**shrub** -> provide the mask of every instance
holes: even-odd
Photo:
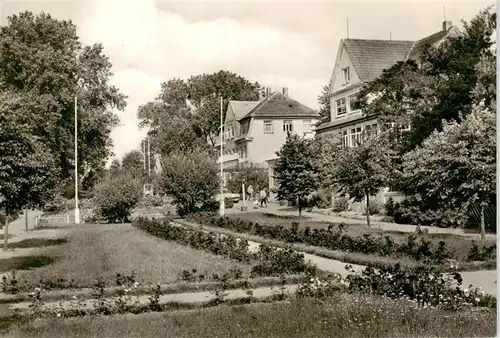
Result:
[[[225,208],[233,208],[234,204],[233,200],[231,199],[225,198],[224,200],[224,204]]]
[[[161,196],[157,195],[146,195],[142,197],[142,198],[139,202],[139,206],[144,207],[156,207],[163,206],[164,202],[163,198]]]
[[[402,201],[401,203],[394,203],[393,214],[395,222],[401,224],[409,224],[450,228],[462,227],[466,225],[468,218],[468,216],[466,212],[462,210],[448,210],[424,203],[416,198],[412,197]]]
[[[334,212],[340,212],[347,211],[349,207],[349,201],[345,196],[341,196],[336,198],[335,198],[332,210]]]
[[[368,206],[366,206],[365,205],[364,210],[365,216],[368,211],[370,215],[377,215],[380,213],[381,209],[381,203],[376,199],[372,199],[371,201],[370,199]]]
[[[264,168],[259,167],[252,163],[244,163],[236,166],[231,174],[231,178],[227,182],[227,187],[231,192],[236,193],[241,193],[242,183],[245,183],[245,189],[250,185],[252,185],[254,189],[260,189],[263,187],[269,187],[269,177],[268,170]]]
[[[390,197],[386,202],[384,206],[386,216],[393,217],[395,212],[395,203],[392,197]]]
[[[93,202],[95,206],[95,217],[98,219],[103,219],[110,223],[123,222],[127,222],[131,212],[141,198],[142,191],[140,182],[129,174],[125,172],[121,172],[115,175],[110,175],[107,177],[96,186]]]
[[[214,199],[220,186],[219,172],[214,158],[205,152],[196,150],[190,153],[182,154],[173,154],[162,160],[162,166],[163,170],[160,182],[161,187],[164,192],[173,198],[173,202],[176,206],[178,214],[181,216],[195,212],[205,210],[213,210],[216,203]]]

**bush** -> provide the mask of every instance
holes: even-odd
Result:
[[[103,219],[110,223],[127,222],[132,210],[136,206],[140,199],[142,194],[142,188],[140,182],[129,174],[125,172],[121,172],[116,175],[110,175],[107,177],[96,186],[93,202],[95,206],[95,215],[96,219]]]
[[[395,212],[395,205],[394,201],[392,197],[390,197],[386,202],[384,206],[386,216],[393,217]]]
[[[370,215],[377,215],[380,213],[381,209],[381,202],[375,199],[371,199],[373,200],[370,200],[368,206],[365,205],[364,210],[365,216],[368,211]]]
[[[252,163],[246,163],[244,164],[239,164],[234,170],[231,174],[231,178],[227,182],[227,187],[230,191],[234,193],[238,193],[242,194],[241,191],[243,181],[245,184],[245,189],[250,185],[252,185],[254,189],[260,189],[263,187],[269,187],[269,177],[268,170],[264,168],[261,168]]]
[[[233,200],[231,199],[225,198],[224,201],[224,205],[226,209],[228,209],[233,208],[234,204]]]
[[[162,197],[158,195],[145,195],[147,196],[143,196],[139,203],[140,206],[143,207],[156,207],[163,206],[164,202]]]
[[[408,224],[428,226],[434,226],[446,228],[450,228],[463,227],[467,224],[468,216],[466,212],[462,210],[447,210],[426,204],[416,198],[412,197],[402,201],[401,203],[394,203],[393,208],[389,205],[394,217],[395,222],[401,224]]]
[[[344,196],[340,196],[340,197],[335,198],[332,210],[334,212],[340,212],[347,211],[349,207],[349,203],[348,199]]]
[[[215,159],[206,152],[196,150],[190,153],[182,154],[173,154],[163,160],[162,163],[163,170],[160,182],[162,190],[167,194],[173,198],[173,202],[176,206],[178,214],[181,216],[204,210],[213,210],[215,204],[219,204],[214,199],[220,187],[219,169],[217,167]]]

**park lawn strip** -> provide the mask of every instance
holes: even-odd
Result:
[[[74,229],[68,235],[68,243],[39,250],[39,255],[55,260],[50,265],[26,271],[18,271],[17,275],[20,287],[24,281],[28,282],[27,289],[33,288],[40,279],[57,279],[63,277],[69,281],[73,280],[73,288],[94,287],[96,276],[101,276],[107,285],[116,285],[116,274],[130,275],[134,270],[136,274],[136,281],[142,284],[148,284],[165,283],[178,281],[180,274],[185,270],[195,269],[204,274],[210,276],[215,273],[219,274],[232,268],[242,269],[243,275],[249,274],[250,266],[233,260],[223,258],[215,255],[151,236],[133,227],[129,224],[123,225],[92,225]]]
[[[415,267],[422,264],[407,257],[396,258],[388,256],[382,256],[351,252],[347,252],[335,250],[330,250],[325,248],[299,243],[286,243],[280,240],[270,239],[250,234],[237,232],[223,228],[202,225],[181,219],[176,219],[174,222],[182,225],[204,230],[232,236],[262,244],[283,248],[292,248],[293,250],[343,262],[347,264],[354,264],[363,265],[376,264],[384,266],[392,266],[397,263],[409,267]],[[461,271],[496,270],[496,261],[485,261],[483,262],[460,262],[459,269]],[[437,270],[443,272],[450,272],[455,271],[447,265],[434,265]]]
[[[55,318],[38,319],[32,322],[13,324],[3,335],[4,337],[21,338],[37,337],[41,338],[84,337],[243,337],[253,338],[270,337],[276,338],[295,337],[427,337],[476,337],[495,336],[496,328],[496,315],[494,311],[476,312],[467,311],[453,312],[430,308],[417,308],[414,303],[403,300],[392,300],[379,296],[340,293],[327,299],[297,298],[293,297],[286,301],[240,305],[222,305],[205,309],[181,310],[171,312],[117,315],[112,317],[88,316],[62,320]]]

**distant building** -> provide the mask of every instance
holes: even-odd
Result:
[[[318,112],[290,98],[288,94],[288,88],[283,88],[281,92],[273,92],[268,88],[264,96],[259,101],[230,101],[228,106],[224,125],[222,146],[224,155],[223,160],[224,180],[226,180],[237,165],[250,162],[267,169],[268,167],[267,161],[276,158],[276,153],[285,142],[288,133],[294,133],[307,138],[314,137],[314,126],[319,118]],[[220,136],[215,143],[220,152]],[[221,158],[216,161],[220,164]]]

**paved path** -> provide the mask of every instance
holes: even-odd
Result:
[[[476,287],[480,287],[483,291],[496,297],[497,293],[497,282],[496,270],[481,270],[479,271],[471,271],[459,272],[462,276],[463,280],[462,286],[467,289],[471,284]],[[365,269],[366,266],[347,263],[337,260],[326,258],[311,254],[302,252],[305,260],[310,262],[315,265],[321,270],[339,274],[343,277],[345,277],[350,273],[345,270],[345,266],[349,264],[355,272],[359,272]],[[248,241],[250,251],[257,251],[261,244],[253,241]],[[211,229],[209,230],[201,230],[205,232],[218,232],[217,228],[204,226],[205,229]],[[172,222],[171,224],[179,226],[188,226]],[[221,234],[219,236],[225,236],[227,235]]]
[[[312,212],[302,211],[302,215],[313,221],[323,222],[327,222],[351,224],[365,224],[365,222],[360,220],[341,217],[340,216],[328,215]],[[285,206],[281,206],[277,203],[270,202],[267,208],[255,208],[248,206],[248,212],[254,212],[269,213],[277,215],[290,216],[298,216],[298,211],[293,208]],[[371,225],[379,227],[383,230],[389,231],[410,232],[415,232],[417,226],[413,225],[391,223],[389,222],[373,221]],[[480,233],[467,232],[465,229],[449,228],[443,228],[426,226],[422,226],[422,229],[428,229],[429,233],[438,233],[453,234],[480,239]],[[235,207],[226,210],[226,214],[241,214],[241,202],[233,206]],[[496,234],[486,234],[486,239],[496,240]]]
[[[186,303],[199,303],[209,301],[215,298],[214,293],[210,291],[205,291],[203,292],[183,293],[164,295],[160,296],[160,303],[169,303],[173,302]],[[272,296],[275,292],[279,292],[277,288],[271,289],[271,287],[261,287],[252,290],[252,296],[260,299]],[[231,299],[246,298],[250,296],[244,290],[238,289],[236,290],[227,290],[225,299]],[[48,307],[58,307],[59,309],[60,303],[66,309],[76,305],[78,301],[57,301],[44,303]],[[27,310],[32,302],[21,302],[8,306],[12,309]],[[132,296],[132,302],[138,300],[140,304],[149,304],[149,299],[150,295],[144,295],[140,296]],[[81,307],[90,309],[94,308],[95,299],[88,299],[78,303]],[[287,285],[285,289],[287,293],[294,293],[297,289],[297,285]],[[120,297],[112,297],[110,298],[106,298],[107,301],[113,302]]]

